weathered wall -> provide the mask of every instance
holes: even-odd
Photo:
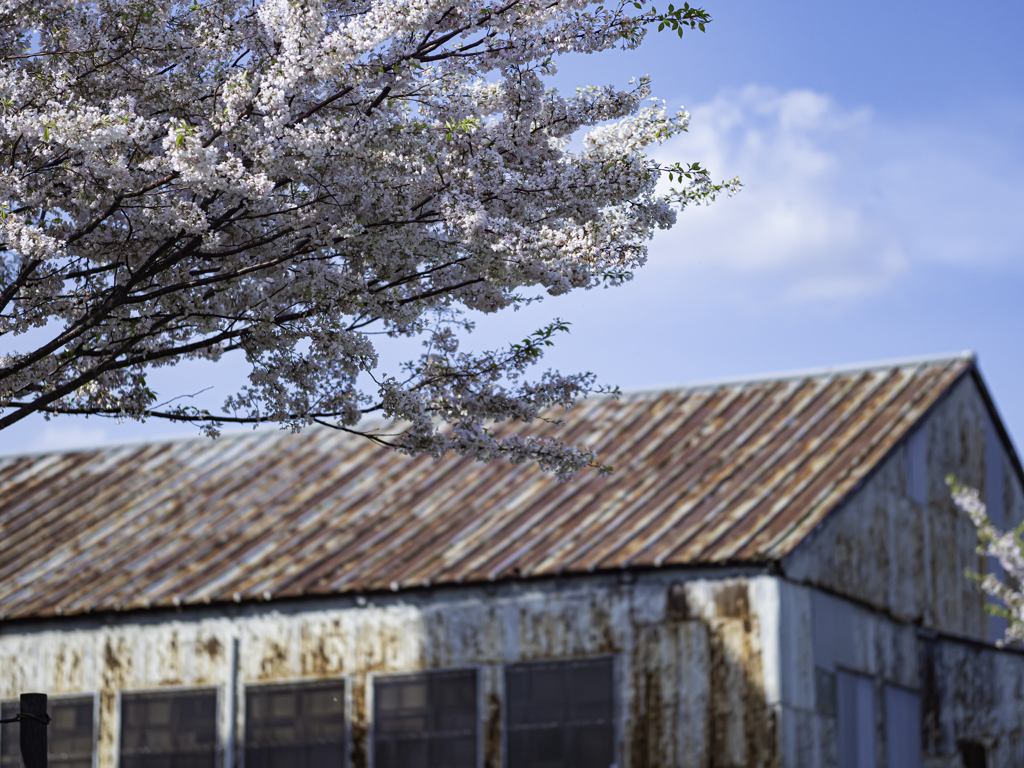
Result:
[[[872,678],[875,695],[875,765],[879,768],[902,768],[887,765],[884,686],[893,685],[918,693],[921,701],[923,768],[962,768],[959,744],[968,740],[986,747],[989,768],[1016,768],[1024,764],[1024,654],[941,636],[800,584],[782,583],[780,589],[784,617],[780,632],[783,678],[781,696],[780,748],[783,766],[818,768],[838,768],[838,722],[833,703],[816,684],[816,675],[852,672]]]
[[[923,739],[926,756],[925,768],[961,768],[959,745],[966,740],[986,748],[989,768],[1018,768],[1024,764],[1024,654],[997,650],[983,646],[925,637],[920,643],[923,711]]]
[[[45,625],[0,626],[0,699],[26,691],[99,694],[99,767],[114,766],[118,737],[119,692],[174,686],[214,686],[219,691],[221,740],[227,765],[231,763],[233,731],[241,733],[245,684],[333,677],[346,678],[352,731],[351,766],[367,766],[373,675],[446,667],[477,667],[481,678],[481,764],[493,768],[501,766],[501,665],[512,661],[614,654],[616,662],[617,731],[623,768],[776,766],[778,691],[777,579],[767,576],[704,578],[668,573],[626,574],[622,578],[598,577],[457,589],[318,603],[274,603],[168,614],[114,615],[105,623],[77,619],[55,620]]]
[[[838,767],[838,741],[836,716],[820,698],[816,686],[816,668],[833,676],[840,669],[876,677],[879,687],[885,682],[916,690],[920,687],[916,628],[882,619],[875,614],[803,586],[782,582],[779,587],[782,619],[780,633],[782,684],[780,692],[780,748],[783,766],[833,768]],[[883,751],[876,766],[885,768]],[[885,743],[879,740],[880,750]]]
[[[986,640],[991,634],[984,597],[964,575],[965,570],[984,572],[987,564],[976,552],[977,540],[973,524],[952,503],[943,478],[950,472],[986,493],[986,462],[997,461],[1002,464],[1004,521],[1008,528],[1024,521],[1024,490],[1004,446],[986,437],[989,415],[974,379],[965,376],[917,429],[926,429],[926,496],[923,504],[910,497],[907,480],[911,435],[848,502],[835,512],[783,562],[787,577],[853,598],[880,609],[903,621],[915,622],[944,633]],[[995,446],[998,456],[986,456]]]

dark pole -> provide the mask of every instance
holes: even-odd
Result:
[[[23,715],[20,720],[20,746],[22,758],[25,768],[47,768],[47,724],[49,720],[47,713],[47,694],[25,693],[20,696],[20,711]],[[35,717],[23,717],[30,714]]]

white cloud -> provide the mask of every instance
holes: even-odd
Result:
[[[663,160],[700,160],[718,179],[739,175],[745,187],[737,197],[685,212],[674,229],[655,238],[651,268],[681,270],[708,289],[727,293],[745,302],[770,305],[857,298],[882,291],[918,267],[934,260],[1002,265],[1016,262],[1024,236],[1024,163],[1007,155],[1005,147],[972,139],[964,130],[944,125],[886,125],[867,109],[846,110],[827,96],[804,90],[785,92],[752,86],[723,93],[711,103],[694,107],[691,131],[671,142],[660,153]]]

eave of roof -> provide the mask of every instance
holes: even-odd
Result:
[[[972,356],[951,356],[625,394],[620,400],[592,398],[565,415],[564,438],[596,447],[602,461],[618,467],[610,478],[590,473],[561,485],[527,465],[479,464],[456,456],[437,461],[402,456],[343,433],[318,428],[298,434],[268,432],[206,440],[176,441],[0,459],[0,617],[21,618],[216,602],[344,593],[639,568],[769,563],[785,556],[881,462],[939,397],[975,366]],[[528,434],[549,434],[553,426],[542,422],[528,427]]]

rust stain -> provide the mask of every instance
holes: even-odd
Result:
[[[68,672],[69,682],[71,687],[77,689],[81,688],[83,672],[82,665],[82,655],[78,648],[71,650],[69,668]]]
[[[116,733],[117,703],[117,692],[126,688],[131,674],[131,657],[126,640],[122,637],[108,637],[104,640],[101,680],[99,724],[99,731],[97,749],[101,765],[113,765],[117,750]]]
[[[743,582],[726,584],[715,590],[714,599],[716,617],[723,618],[741,619],[749,622],[750,614],[750,604],[747,584]]]
[[[303,643],[301,658],[301,668],[303,676],[327,676],[330,666],[330,661],[326,649],[326,639],[319,635],[313,643]]]
[[[686,585],[680,582],[677,582],[670,585],[668,592],[667,605],[667,618],[671,621],[686,621],[696,617],[691,615],[686,593]]]
[[[663,714],[665,705],[662,687],[662,675],[658,661],[658,648],[659,632],[650,629],[641,631],[638,641],[639,648],[634,654],[634,688],[632,722],[629,745],[630,763],[631,768],[660,768],[662,761]]]
[[[501,764],[501,702],[496,692],[490,692],[486,697],[487,717],[484,732],[484,768],[499,768]]]
[[[265,638],[260,667],[260,679],[264,680],[281,679],[288,678],[288,648],[273,638]]]
[[[117,691],[105,689],[100,694],[99,730],[97,748],[100,765],[113,765],[118,746],[116,742],[115,729],[117,713]]]
[[[223,646],[216,636],[211,636],[204,642],[197,640],[197,653],[204,652],[210,659],[215,660],[219,658],[223,651]]]
[[[350,754],[352,768],[364,768],[368,765],[369,741],[368,715],[366,697],[366,679],[364,675],[357,675],[352,680],[351,734],[352,738]]]
[[[81,689],[82,679],[82,658],[81,651],[75,646],[66,642],[61,642],[56,649],[51,674],[55,691],[75,691]]]
[[[759,632],[757,618],[751,611],[748,586],[744,581],[717,585],[712,594],[717,616],[709,622],[711,697],[708,710],[709,764],[712,768],[773,768],[779,764],[777,722],[765,703],[762,660],[759,648]]]
[[[125,687],[126,682],[131,672],[130,657],[125,639],[121,637],[114,638],[108,637],[104,643],[103,662],[103,688],[116,689]]]
[[[598,638],[594,648],[595,652],[600,654],[613,653],[620,650],[619,644],[616,639],[611,614],[596,596],[590,602],[590,618],[588,625],[593,636]]]
[[[167,642],[157,646],[157,653],[161,663],[161,684],[179,684],[181,680],[181,661],[178,632],[171,630]]]

